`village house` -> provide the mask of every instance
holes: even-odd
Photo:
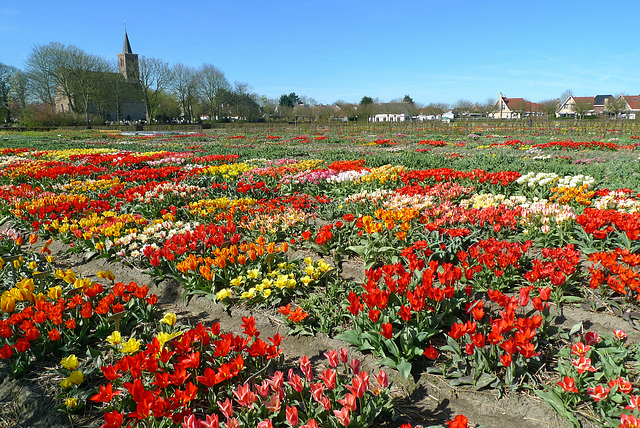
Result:
[[[501,92],[498,99],[488,116],[491,118],[496,119],[519,119],[527,117],[533,117],[542,116],[544,113],[541,105],[522,98],[507,98]]]
[[[596,115],[600,116],[604,114],[606,108],[606,104],[614,99],[615,98],[611,95],[596,95],[594,98],[593,106],[594,112]]]
[[[412,116],[410,113],[410,107],[414,104],[405,102],[390,102],[388,103],[381,103],[376,108],[377,112],[369,116],[369,122],[403,122],[412,120]]]
[[[576,97],[572,95],[560,104],[555,114],[556,117],[572,117],[578,114],[584,116],[595,115],[594,104],[594,97]]]
[[[597,95],[594,97],[576,97],[571,95],[560,104],[556,112],[556,117],[573,117],[577,115],[586,116],[591,116],[595,115],[600,116],[605,112],[607,102],[615,98],[611,95]]]
[[[613,102],[617,101],[622,102],[623,109],[622,117],[630,119],[635,119],[638,113],[640,113],[640,95],[624,95],[620,94]]]

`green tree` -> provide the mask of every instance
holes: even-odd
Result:
[[[300,100],[299,96],[294,93],[296,92],[293,92],[289,94],[288,95],[284,94],[280,96],[279,102],[279,106],[282,107],[290,107],[292,108],[300,102]]]
[[[359,121],[368,121],[370,117],[374,115],[376,111],[376,105],[371,97],[363,96],[357,109],[357,116]]]
[[[0,113],[3,117],[3,121],[8,124],[11,120],[11,114],[9,106],[10,99],[10,95],[12,91],[12,86],[13,76],[20,71],[15,67],[0,63]]]
[[[368,96],[363,96],[360,102],[361,107],[362,106],[367,105],[375,103],[374,102],[372,98]]]
[[[157,101],[154,111],[155,112],[154,119],[162,123],[170,123],[181,116],[181,108],[182,104],[171,94],[165,91],[163,91],[158,94]]]

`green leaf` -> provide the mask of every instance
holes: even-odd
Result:
[[[468,385],[472,385],[473,383],[473,379],[469,376],[463,376],[456,379],[454,379],[450,380],[449,384],[453,386]]]
[[[569,332],[569,336],[571,336],[578,332],[582,330],[583,326],[582,322],[580,322],[572,326]]]
[[[461,355],[461,351],[459,346],[455,340],[451,336],[447,335],[447,343],[450,348],[458,355]]]
[[[425,328],[417,335],[417,339],[420,343],[431,337],[436,335],[440,333],[441,330],[437,329],[429,328]]]
[[[534,393],[537,395],[557,412],[561,416],[563,416],[570,420],[571,423],[576,427],[580,426],[578,419],[573,415],[571,409],[566,408],[563,402],[557,394],[553,391],[546,391],[534,390]]]
[[[368,247],[369,246],[362,245],[359,245],[355,246],[351,246],[347,247],[347,250],[351,251],[361,256],[362,257],[364,257],[367,251]]]
[[[361,342],[363,343],[357,348],[361,351],[375,350],[376,349],[370,342],[365,340],[365,341]]]
[[[359,335],[361,343],[362,342],[368,341],[371,342],[377,342],[378,336],[368,332],[364,332]]]
[[[355,346],[359,346],[361,345],[361,341],[358,335],[355,330],[349,330],[336,336],[337,339],[342,340],[350,344]]]
[[[408,379],[411,373],[411,367],[412,369],[411,363],[403,359],[402,360],[397,366],[398,371],[400,372],[405,379]]]
[[[400,357],[400,352],[397,346],[393,340],[391,339],[385,339],[384,342],[385,345],[391,354],[398,358]]]
[[[478,390],[483,388],[491,384],[496,378],[496,376],[492,374],[488,373],[483,373],[480,377],[476,382],[475,386]]]
[[[429,366],[426,368],[426,372],[430,374],[437,374],[441,375],[442,373],[442,369],[436,366]]]
[[[584,298],[579,296],[570,296],[564,295],[566,296],[562,296],[560,300],[563,302],[574,303],[580,302],[584,301]]]
[[[382,358],[384,359],[379,360],[377,364],[382,365],[389,367],[395,368],[397,367],[397,363],[392,359],[388,357]]]
[[[391,247],[381,247],[377,249],[378,254],[379,253],[394,252],[398,251],[395,248]]]
[[[623,403],[624,399],[623,398],[620,394],[614,394],[609,396],[610,400],[618,404],[619,404]]]

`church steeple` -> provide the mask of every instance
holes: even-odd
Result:
[[[122,53],[117,55],[118,57],[118,63],[119,71],[123,76],[127,82],[135,82],[139,80],[139,69],[138,54],[133,54],[126,29],[125,28],[125,33]]]
[[[121,53],[127,54],[131,54],[133,53],[132,50],[128,37],[126,30],[125,29],[125,34],[123,46],[123,52]]]

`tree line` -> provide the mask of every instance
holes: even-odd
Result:
[[[127,119],[118,115],[125,101],[135,99],[144,102],[147,123],[157,123],[243,120],[247,121],[276,120],[291,122],[303,121],[358,120],[364,121],[377,112],[438,115],[452,108],[460,111],[478,108],[478,104],[463,100],[452,106],[442,103],[421,104],[413,101],[409,95],[385,103],[365,95],[358,104],[339,100],[329,105],[318,104],[313,98],[293,93],[284,94],[277,100],[255,93],[247,83],[239,82],[229,83],[223,71],[210,64],[194,67],[178,63],[173,65],[158,58],[139,56],[139,74],[135,85],[128,84],[118,72],[117,63],[89,53],[75,46],[52,42],[46,45],[35,45],[27,58],[23,70],[0,62],[0,123],[18,122],[25,125],[57,125],[104,120],[107,111],[116,111],[115,123]],[[60,104],[63,100],[68,110],[61,112]]]
[[[230,84],[223,71],[210,64],[204,64],[198,68],[180,64],[171,65],[161,59],[139,56],[139,73],[135,83],[128,82],[118,71],[117,63],[89,53],[75,46],[53,42],[46,45],[36,45],[28,56],[23,70],[0,62],[0,122],[9,123],[15,121],[44,125],[57,125],[64,121],[89,120],[91,114],[101,121],[107,111],[119,112],[124,102],[134,100],[144,103],[147,122],[199,122],[204,118],[221,121],[236,118],[247,120],[258,120],[262,115],[262,106],[269,100],[254,93],[248,84],[240,82]],[[61,112],[60,104],[68,105],[69,111]]]
[[[483,104],[462,99],[453,104],[439,103],[424,104],[416,102],[408,95],[383,103],[379,99],[364,95],[359,102],[347,102],[340,99],[329,105],[320,104],[312,98],[294,93],[282,94],[278,100],[255,93],[249,84],[237,81],[231,84],[221,69],[206,63],[197,68],[179,63],[172,65],[160,59],[140,56],[138,73],[135,84],[128,82],[118,71],[117,63],[89,53],[75,46],[52,42],[46,45],[35,45],[28,57],[23,70],[0,62],[0,124],[15,122],[26,125],[59,125],[87,121],[104,122],[107,112],[116,112],[116,117],[110,121],[121,122],[127,119],[118,115],[124,103],[133,99],[144,103],[146,123],[197,123],[205,121],[259,121],[266,120],[291,122],[308,121],[367,121],[376,113],[437,116],[449,111],[460,117],[472,115],[487,117],[497,102],[490,97]],[[547,117],[554,117],[560,101],[572,93],[568,90],[559,98],[539,102]],[[591,107],[578,103],[574,108],[577,117],[582,117]],[[64,100],[69,109],[61,113],[60,102]],[[617,107],[613,103],[608,110]]]

